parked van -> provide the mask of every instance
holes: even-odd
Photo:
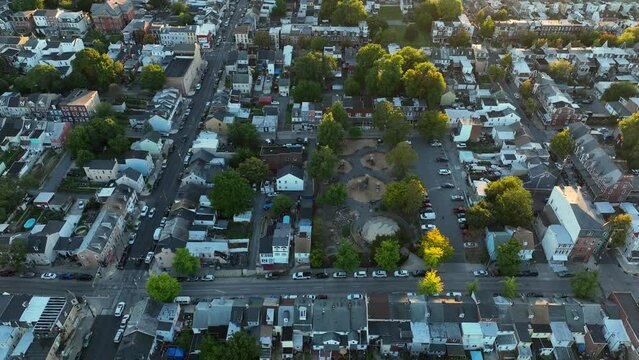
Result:
[[[160,240],[161,230],[162,232],[162,227],[157,227],[154,232],[153,237],[154,241],[158,241]]]
[[[174,303],[182,305],[187,305],[191,303],[191,297],[187,296],[178,296],[174,299]]]

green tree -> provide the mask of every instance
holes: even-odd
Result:
[[[397,109],[392,112],[386,123],[386,126],[384,130],[383,137],[384,141],[390,146],[394,146],[406,140],[410,132],[411,128],[404,115],[398,107]]]
[[[583,271],[576,273],[574,277],[571,280],[571,286],[574,293],[577,298],[586,299],[592,299],[598,294],[599,290],[598,275],[598,271],[595,270],[591,271]]]
[[[444,113],[439,111],[428,111],[421,114],[418,120],[416,127],[421,136],[428,140],[433,139],[442,138],[449,130],[449,120],[448,116]]]
[[[226,342],[224,359],[229,360],[240,360],[257,359],[260,357],[261,349],[256,339],[245,331],[240,331],[234,333],[228,341]]]
[[[158,275],[150,275],[146,284],[146,289],[149,296],[151,299],[161,302],[172,302],[174,298],[178,295],[181,290],[181,287],[178,281],[165,272]]]
[[[573,71],[573,67],[571,63],[567,60],[563,59],[559,59],[554,61],[550,63],[549,68],[549,74],[555,81],[563,83],[568,82],[572,77]]]
[[[556,133],[550,140],[550,150],[555,156],[558,161],[561,161],[568,157],[573,151],[573,140],[568,129]]]
[[[0,220],[5,222],[7,218],[15,209],[21,202],[26,192],[24,188],[12,178],[8,177],[0,177]]]
[[[503,275],[512,276],[516,274],[519,270],[521,263],[520,250],[521,252],[521,246],[518,240],[511,238],[506,242],[499,245],[496,250],[496,261],[500,271]]]
[[[317,137],[318,144],[320,144],[323,146],[327,146],[336,152],[340,150],[343,141],[344,135],[344,129],[340,123],[336,121],[332,113],[328,112],[322,118],[318,126]]]
[[[402,57],[396,54],[392,55],[387,54],[375,62],[373,66],[368,72],[365,79],[366,89],[368,93],[384,97],[390,97],[398,95],[400,89],[402,77],[402,67],[404,61]]]
[[[511,298],[515,298],[517,295],[518,284],[516,278],[512,277],[508,277],[504,279],[504,288],[503,292],[504,297]]]
[[[16,78],[14,85],[17,90],[24,94],[35,92],[45,92],[49,93],[54,92],[58,93],[62,91],[61,80],[61,73],[54,67],[47,64],[38,64],[31,69],[23,76]]]
[[[324,182],[330,179],[334,175],[337,165],[338,159],[333,150],[327,146],[321,146],[313,152],[309,161],[308,168],[308,172],[309,176],[319,182]]]
[[[404,141],[397,144],[391,151],[387,153],[385,157],[387,162],[391,165],[393,174],[397,176],[403,176],[407,173],[408,169],[414,165],[418,159],[418,155],[411,145]]]
[[[276,0],[276,5],[272,10],[270,15],[274,17],[279,18],[284,17],[286,14],[286,4],[285,0]]]
[[[483,39],[492,38],[493,35],[495,30],[495,24],[492,18],[488,16],[481,24],[480,29],[480,34]]]
[[[435,108],[440,105],[442,95],[446,89],[446,83],[442,74],[431,62],[423,62],[416,65],[414,69],[410,69],[403,74],[403,79],[406,95],[409,97],[416,97],[425,100],[429,108]]]
[[[322,96],[322,88],[320,83],[314,81],[300,80],[297,84],[292,91],[292,97],[296,103],[307,102],[316,102],[321,100]]]
[[[437,267],[443,262],[450,258],[454,252],[454,250],[449,241],[439,230],[438,227],[430,230],[423,236],[421,241],[422,255],[424,261],[426,265],[432,268]]]
[[[331,24],[335,26],[356,26],[361,21],[366,19],[367,15],[364,4],[361,0],[338,0],[335,9],[332,13],[330,18],[331,20]]]
[[[178,25],[184,26],[188,25],[192,25],[194,21],[193,20],[193,16],[191,13],[187,12],[179,14],[178,19]]]
[[[610,221],[610,241],[611,245],[617,247],[621,247],[625,246],[626,241],[627,237],[632,225],[632,217],[628,214],[616,214]]]
[[[316,247],[311,250],[309,257],[311,267],[315,268],[319,268],[324,266],[325,260],[326,258],[323,249]]]
[[[639,165],[639,112],[637,112],[619,122],[619,128],[621,132],[621,137],[622,139],[621,146],[618,150],[617,155],[628,161],[630,168],[637,168]]]
[[[500,66],[496,65],[492,64],[494,65],[489,65],[487,69],[487,74],[491,80],[491,81],[495,82],[499,82],[504,80],[506,76],[506,71]]]
[[[187,3],[175,2],[177,3],[172,3],[170,7],[173,14],[176,15],[187,12],[189,9]]]
[[[413,23],[410,23],[406,28],[404,34],[404,38],[410,42],[414,41],[418,38],[419,34],[419,28],[417,24]]]
[[[396,238],[387,238],[383,240],[375,250],[374,259],[378,267],[385,269],[386,271],[390,271],[394,270],[397,266],[400,260],[400,245]]]
[[[639,95],[639,90],[636,85],[630,82],[626,81],[619,81],[611,84],[608,89],[605,90],[601,98],[602,101],[610,102],[614,101],[618,101],[622,97],[626,99]]]
[[[446,21],[450,21],[455,20],[462,14],[463,10],[462,1],[460,0],[437,0],[436,5],[438,12],[442,18]]]
[[[347,239],[342,239],[339,245],[335,261],[333,265],[337,268],[348,272],[352,272],[357,269],[360,265],[360,255],[355,248],[351,241]]]
[[[215,175],[212,180],[213,186],[208,195],[215,209],[221,213],[226,218],[230,218],[236,215],[244,212],[252,208],[253,203],[254,193],[248,181],[241,176],[236,170],[229,169]]]
[[[271,211],[274,216],[286,215],[294,204],[293,200],[289,196],[283,195],[277,195],[272,202],[272,206]]]
[[[355,75],[356,80],[362,85],[364,85],[364,81],[366,76],[377,60],[382,58],[387,52],[378,44],[374,43],[369,43],[358,50],[356,57],[357,65]],[[323,0],[322,4],[323,6],[324,2]]]
[[[348,77],[350,78],[347,78],[344,84],[344,91],[347,96],[357,96],[361,95],[361,87],[359,82],[353,77]]]
[[[500,62],[500,66],[508,72],[509,71],[512,69],[513,63],[512,54],[509,52],[508,52],[501,58]]]
[[[420,179],[412,175],[401,180],[388,183],[382,200],[384,205],[391,210],[407,217],[413,217],[417,215],[422,203],[426,191]]]
[[[479,24],[481,24],[485,21],[487,17],[486,13],[484,9],[480,9],[475,16],[475,22]]]
[[[110,157],[118,158],[122,156],[130,150],[130,146],[131,144],[129,139],[125,136],[120,134],[113,138],[109,139],[107,143],[109,151],[107,152],[112,156]]]
[[[23,267],[26,260],[27,250],[27,246],[21,239],[17,239],[6,245],[2,245],[0,248],[0,266],[10,268],[15,271],[20,271]]]
[[[367,18],[367,23],[369,30],[369,32],[370,36],[374,38],[379,32],[388,29],[389,25],[385,19],[377,15],[372,15]]]
[[[532,219],[532,197],[529,191],[523,188],[512,189],[505,192],[498,197],[496,202],[493,205],[495,222],[500,225],[517,227],[522,226],[529,226]]]
[[[378,103],[375,108],[373,115],[373,125],[378,129],[382,131],[386,129],[386,125],[390,116],[395,112],[400,112],[400,110],[394,107],[393,104],[385,100]]]
[[[475,293],[479,290],[479,281],[478,279],[474,279],[474,280],[468,283],[467,286],[467,293],[469,296]]]
[[[266,180],[270,173],[269,169],[267,165],[264,161],[259,158],[255,157],[250,157],[239,164],[238,169],[238,173],[247,180],[250,184],[254,184],[259,185],[265,180]]]
[[[452,47],[470,47],[471,43],[471,36],[469,32],[464,29],[460,29],[454,34],[449,38],[449,45]]]
[[[341,101],[336,101],[329,109],[329,111],[332,115],[335,121],[336,121],[342,125],[343,129],[349,129],[350,127],[349,115],[344,108]]]
[[[321,201],[327,204],[334,206],[339,206],[344,204],[347,196],[346,186],[342,183],[335,183],[330,185],[326,188],[322,197],[321,196]]]
[[[253,44],[261,48],[268,49],[271,45],[271,38],[268,32],[264,31],[259,31],[254,34]]]
[[[442,293],[444,289],[444,285],[442,280],[440,276],[438,275],[436,270],[429,270],[425,275],[418,285],[418,292],[421,294],[430,296],[431,295]]]
[[[495,21],[504,21],[509,19],[509,14],[507,9],[503,8],[501,9],[493,15]]]
[[[72,61],[73,71],[70,77],[70,82],[74,84],[78,87],[88,87],[92,89],[106,89],[109,84],[119,82],[124,69],[122,63],[113,61],[107,54],[100,54],[97,50],[90,48],[86,48],[76,53],[76,58]]]
[[[404,72],[410,69],[414,69],[417,64],[425,62],[428,60],[425,54],[421,49],[417,49],[413,47],[409,46],[404,46],[395,54],[399,55],[403,59],[403,63],[402,70]]]
[[[430,33],[432,29],[432,22],[439,18],[436,7],[432,3],[424,2],[414,8],[414,15],[415,23],[419,26],[420,30],[426,33]]]
[[[199,357],[202,359],[208,360],[225,359],[227,354],[226,353],[225,344],[217,340],[209,335],[204,336],[202,341],[199,345],[200,352]]]
[[[330,20],[333,13],[334,13],[337,6],[338,0],[323,0],[321,3],[320,11],[319,13],[320,19],[326,20]]]
[[[315,51],[323,52],[324,48],[326,45],[326,41],[324,38],[320,37],[315,37],[311,39],[310,45],[311,49],[313,49]]]
[[[194,276],[198,274],[200,270],[200,261],[199,257],[192,255],[187,248],[177,248],[175,254],[173,261],[173,269],[176,274],[183,276]]]
[[[256,128],[252,123],[246,122],[235,122],[228,127],[228,139],[234,146],[239,147],[245,147],[254,150],[259,147],[260,142],[260,138]]]
[[[252,157],[256,157],[257,155],[256,151],[250,148],[244,147],[240,147],[236,149],[235,153],[229,162],[229,166],[233,168],[238,168],[241,163]]]
[[[75,157],[75,164],[80,167],[84,166],[86,164],[95,159],[95,156],[91,151],[83,149],[80,149]]]
[[[68,134],[66,139],[65,146],[70,152],[73,157],[77,159],[82,149],[93,154],[106,154],[118,157],[128,150],[128,140],[124,136],[124,128],[112,117],[96,117],[87,123],[76,126]],[[81,162],[90,158],[89,154],[83,151]]]
[[[169,0],[149,0],[148,4],[155,9],[163,9],[169,6]]]
[[[338,67],[334,57],[318,52],[309,52],[297,59],[294,64],[292,70],[295,76],[298,81],[305,80],[313,81],[318,83],[323,84],[325,79],[332,77],[332,71]]]
[[[493,223],[493,217],[492,212],[488,204],[484,201],[480,201],[467,209],[466,214],[467,223],[469,228],[477,230],[485,228]]]
[[[526,116],[531,116],[537,112],[539,106],[537,102],[533,97],[530,97],[524,100],[523,106],[524,112],[528,115]]]
[[[525,99],[531,97],[533,94],[533,85],[531,80],[527,79],[528,80],[523,81],[519,88],[519,93],[521,97]]]

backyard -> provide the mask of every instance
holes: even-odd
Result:
[[[381,6],[379,12],[379,16],[385,20],[387,21],[391,20],[400,20],[400,22],[403,18],[400,7],[398,6]]]

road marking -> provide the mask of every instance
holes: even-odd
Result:
[[[218,289],[215,289],[215,291],[222,294],[226,294],[227,293],[223,291]]]

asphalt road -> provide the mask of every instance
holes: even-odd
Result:
[[[114,359],[118,349],[118,344],[114,343],[113,339],[119,327],[121,318],[110,315],[97,315],[91,331],[93,333],[88,347],[82,351],[81,359],[86,359],[86,360],[99,358],[102,359]]]

